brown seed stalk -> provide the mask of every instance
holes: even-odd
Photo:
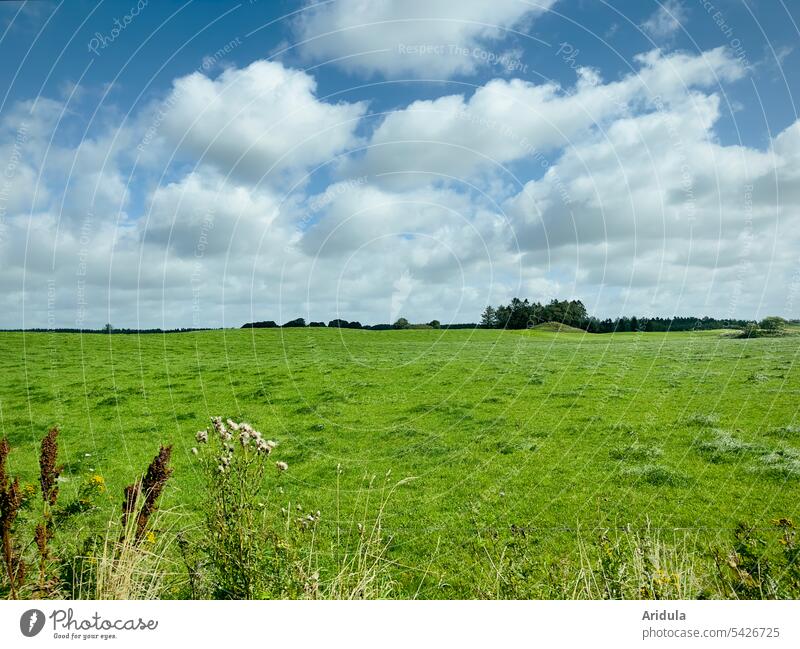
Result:
[[[59,431],[57,427],[53,427],[43,439],[41,443],[40,458],[40,484],[42,492],[42,497],[46,505],[51,507],[55,505],[58,495],[58,478],[64,466],[56,466],[58,447],[57,439]]]
[[[138,513],[136,523],[135,540],[139,541],[144,536],[150,516],[157,510],[157,501],[172,473],[169,463],[172,449],[171,445],[166,447],[161,446],[159,452],[149,466],[143,478],[125,488],[123,506],[123,530],[127,527],[129,517],[134,514],[138,506]]]
[[[2,544],[2,559],[10,586],[10,591],[13,598],[17,598],[17,588],[24,578],[25,566],[15,549],[11,530],[22,503],[22,495],[18,479],[9,480],[7,465],[7,459],[10,452],[10,446],[6,437],[0,440],[0,544]]]

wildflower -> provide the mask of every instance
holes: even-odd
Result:
[[[192,454],[197,455],[198,453],[198,449],[196,447],[192,447],[191,452]]]
[[[213,428],[218,435],[222,438],[227,432],[227,431],[221,417],[212,417],[211,419]]]
[[[28,483],[23,486],[21,490],[21,499],[23,503],[29,501],[36,493],[36,487],[32,484]]]
[[[271,453],[272,449],[267,442],[262,439],[256,440],[256,447],[259,452],[268,455]]]
[[[103,476],[98,474],[94,474],[88,481],[88,486],[93,489],[100,493],[104,492],[106,487],[105,480]]]
[[[231,418],[227,419],[227,423],[230,428],[235,431],[239,431],[239,424],[230,419]]]
[[[156,542],[156,538],[155,534],[151,531],[148,531],[145,536],[145,539],[149,544],[154,545]]]
[[[279,471],[283,472],[287,470],[288,469],[288,465],[287,463],[282,461],[278,461],[277,463],[276,461],[276,467],[277,467]]]
[[[208,431],[206,430],[202,430],[197,432],[195,436],[197,441],[200,443],[207,443],[208,441]]]
[[[239,436],[239,440],[242,446],[247,446],[251,438],[251,434],[249,430],[244,427],[240,429]]]
[[[222,421],[222,417],[212,417],[211,419],[213,428],[222,441],[229,441],[232,436],[230,432]],[[234,423],[228,420],[229,424]]]

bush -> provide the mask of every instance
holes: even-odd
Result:
[[[304,318],[296,318],[285,323],[282,327],[285,328],[296,328],[305,327],[306,325]]]
[[[770,316],[763,319],[759,324],[759,326],[762,330],[774,333],[783,332],[788,324],[786,320],[778,316]]]

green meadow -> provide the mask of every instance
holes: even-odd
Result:
[[[398,597],[565,596],[557,581],[579,564],[583,541],[589,547],[608,530],[645,530],[661,539],[679,539],[701,558],[728,542],[740,520],[768,528],[771,520],[800,516],[800,375],[798,337],[733,339],[718,332],[585,335],[571,332],[474,330],[365,331],[308,329],[236,330],[159,335],[0,334],[0,427],[11,443],[10,470],[29,484],[38,481],[37,447],[46,430],[58,424],[63,497],[74,497],[93,475],[103,476],[108,490],[96,508],[79,515],[72,527],[76,538],[121,505],[123,488],[144,471],[161,443],[173,444],[173,474],[161,506],[191,521],[200,509],[194,435],[215,415],[246,421],[280,444],[274,454],[289,465],[273,498],[301,511],[321,511],[318,546],[329,547],[331,523],[355,509],[370,481],[377,498],[402,479],[414,477],[391,490],[382,522]]]

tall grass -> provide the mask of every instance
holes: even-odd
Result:
[[[602,531],[594,544],[589,545],[581,534],[577,535],[579,567],[571,597],[579,599],[695,599],[704,588],[704,581],[700,576],[702,570],[698,564],[697,551],[692,536],[685,532],[674,532],[669,540],[664,540],[661,532],[654,530],[649,523],[643,530],[626,529],[613,531],[607,530]]]
[[[357,493],[351,518],[343,522],[341,518],[341,467],[337,467],[336,488],[336,520],[334,533],[331,537],[332,546],[330,552],[333,566],[330,577],[321,582],[316,596],[326,599],[388,599],[395,595],[397,583],[394,577],[394,566],[387,553],[392,538],[386,536],[383,522],[386,509],[396,489],[414,479],[409,477],[392,483],[390,474],[385,475],[385,483],[378,494],[375,485],[375,476],[363,478],[365,483]],[[310,565],[321,558],[319,553],[312,553],[309,558]],[[319,575],[318,565],[313,574]]]
[[[159,512],[152,520],[152,530],[145,533],[141,539],[137,539],[137,516],[128,516],[124,525],[117,522],[120,515],[115,511],[108,523],[101,545],[93,555],[77,557],[76,582],[74,586],[74,596],[79,599],[116,600],[150,600],[165,597],[171,591],[180,591],[186,578],[175,559],[176,532],[175,528],[178,517],[175,512]],[[144,503],[139,498],[132,512],[139,514]]]

